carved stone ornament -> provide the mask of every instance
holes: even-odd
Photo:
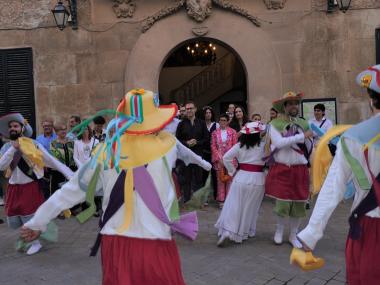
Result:
[[[135,0],[114,0],[112,1],[116,4],[113,5],[113,9],[115,13],[118,18],[122,18],[133,17],[136,7],[136,5]]]
[[[286,0],[263,0],[268,9],[283,9],[285,5]]]
[[[156,13],[148,18],[143,22],[142,31],[145,32],[151,28],[156,22],[175,13],[182,8],[186,8],[188,15],[194,19],[198,22],[203,22],[207,17],[211,15],[212,11],[212,4],[216,5],[223,9],[228,10],[232,12],[240,15],[246,18],[250,21],[255,25],[259,27],[261,25],[259,21],[256,17],[252,15],[246,10],[242,8],[235,4],[230,3],[228,0],[178,0],[172,4],[160,10]],[[273,0],[276,1],[280,0]],[[282,0],[284,2],[286,1]]]
[[[195,34],[197,36],[203,36],[207,34],[209,30],[208,27],[196,27],[192,29],[193,34]]]
[[[187,14],[198,22],[203,22],[206,18],[212,14],[212,1],[210,0],[187,0],[186,3]]]

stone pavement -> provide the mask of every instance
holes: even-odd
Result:
[[[232,244],[225,248],[217,248],[215,244],[217,240],[214,224],[217,218],[219,211],[216,207],[210,206],[198,212],[200,223],[200,233],[196,242],[190,242],[179,237],[177,239],[181,256],[183,270],[187,285],[232,285],[265,284],[272,285],[289,284],[305,284],[312,285],[327,284],[332,285],[345,284],[344,257],[344,249],[347,230],[347,216],[349,212],[350,203],[341,204],[335,212],[327,228],[324,239],[319,242],[315,255],[324,257],[326,261],[326,266],[320,270],[311,272],[303,272],[289,264],[290,245],[275,246],[272,241],[272,237],[275,225],[275,221],[271,210],[273,202],[265,200],[261,209],[256,238],[250,239],[242,244]],[[85,224],[80,226],[75,219],[55,221],[59,227],[59,243],[47,244],[39,254],[32,256],[27,256],[14,251],[14,242],[18,234],[4,225],[0,225],[0,285],[37,285],[41,284],[45,285],[90,285],[101,284],[100,257],[92,258],[88,257],[89,250],[95,240],[98,220],[94,218]],[[0,207],[0,217],[3,217],[3,207]]]

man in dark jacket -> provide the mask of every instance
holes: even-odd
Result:
[[[195,153],[203,157],[203,151],[205,144],[209,143],[209,136],[207,128],[205,122],[195,117],[197,109],[193,102],[189,102],[185,105],[186,109],[186,117],[179,124],[176,132],[176,136],[179,141],[190,149]],[[190,164],[185,167],[183,171],[184,180],[181,186],[183,190],[184,198],[184,202],[190,200],[192,193],[202,187],[202,170],[198,165]]]

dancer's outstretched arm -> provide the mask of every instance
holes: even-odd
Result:
[[[81,181],[88,185],[90,179],[95,170],[88,168],[84,173],[83,177],[79,177],[82,171],[78,170],[71,179],[63,185],[61,189],[57,190],[48,200],[39,207],[34,216],[31,220],[26,223],[21,231],[21,235],[23,238],[23,233],[26,235],[31,233],[31,231],[41,232],[45,231],[48,223],[56,217],[64,210],[68,209],[76,205],[85,201],[86,197],[86,192],[81,190],[79,184],[79,178],[81,178]],[[100,175],[97,188],[101,188],[101,177]],[[86,168],[86,165],[82,166]]]
[[[207,171],[211,170],[212,167],[210,163],[205,160],[202,159],[202,157],[196,154],[188,148],[186,147],[177,139],[177,143],[176,145],[177,149],[177,153],[178,159],[182,160],[186,165],[190,164],[194,164],[198,165]]]
[[[309,249],[313,250],[315,247],[317,242],[322,238],[325,228],[330,217],[337,206],[343,199],[347,183],[352,177],[352,172],[346,160],[340,143],[339,142],[335,157],[329,170],[328,174],[320,192],[315,206],[312,215],[306,228],[298,234],[298,238],[306,245],[305,249]],[[349,145],[351,150],[353,150],[355,146],[347,141],[348,146]]]

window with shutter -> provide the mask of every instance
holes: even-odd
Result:
[[[33,54],[31,48],[19,48],[17,49],[0,49],[0,116],[12,112],[20,112],[28,121],[35,131],[35,112],[34,91],[33,68]]]

